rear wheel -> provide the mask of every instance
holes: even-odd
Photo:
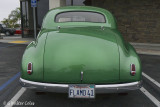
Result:
[[[6,31],[5,34],[7,36],[11,35],[9,31]]]

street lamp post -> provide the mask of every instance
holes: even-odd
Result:
[[[33,7],[33,11],[34,23],[34,38],[36,39],[37,32],[36,31],[36,18],[35,11],[35,7]]]
[[[36,40],[36,32],[37,34],[36,29],[36,17],[35,13],[36,15],[35,10],[37,6],[37,0],[31,0],[31,5],[33,8],[33,14],[34,26],[34,37]]]
[[[23,15],[22,4],[22,0],[20,0],[20,4],[21,16],[21,25],[22,35],[22,39],[24,36],[24,28],[23,19]]]
[[[71,0],[71,6],[73,6],[73,0]]]

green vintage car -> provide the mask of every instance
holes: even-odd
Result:
[[[20,82],[22,86],[27,88],[45,91],[55,92],[59,92],[68,93],[70,98],[94,98],[96,93],[109,93],[124,92],[130,90],[135,90],[141,88],[141,65],[140,60],[134,48],[127,42],[125,42],[122,36],[118,30],[115,19],[112,14],[108,11],[104,9],[94,7],[82,6],[72,6],[68,7],[62,7],[53,9],[48,12],[43,21],[42,29],[38,35],[37,39],[29,44],[25,51],[22,59],[21,74]]]

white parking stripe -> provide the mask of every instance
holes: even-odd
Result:
[[[22,87],[14,97],[7,103],[6,102],[6,106],[4,107],[11,107],[15,104],[13,103],[17,103],[16,102],[26,90],[26,89]]]
[[[159,83],[155,80],[153,79],[143,72],[142,71],[142,75],[152,82],[153,83],[160,88],[160,83]]]
[[[153,102],[157,107],[160,107],[160,101],[159,101],[153,96],[143,87],[139,89]]]

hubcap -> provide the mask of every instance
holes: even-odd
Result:
[[[9,36],[11,34],[8,32],[6,32],[6,35]]]

